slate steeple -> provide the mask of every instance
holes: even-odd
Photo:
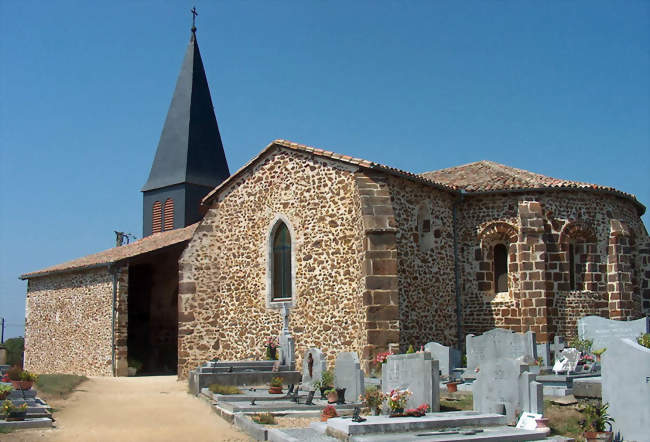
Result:
[[[174,92],[148,179],[142,189],[143,195],[143,237],[159,231],[185,227],[197,221],[202,217],[199,210],[201,198],[230,175],[218,127],[196,36],[196,29],[193,23],[190,41],[185,54]]]

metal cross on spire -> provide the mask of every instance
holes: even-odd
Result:
[[[194,34],[196,31],[195,21],[197,14],[198,16],[198,12],[197,12],[195,7],[193,7],[191,11],[193,17],[192,18],[192,26],[191,30]]]

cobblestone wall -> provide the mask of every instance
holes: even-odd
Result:
[[[39,373],[63,373],[94,376],[112,376],[111,333],[113,278],[106,268],[98,268],[80,272],[59,274],[29,279],[26,304],[25,349],[25,369]],[[120,277],[121,286],[117,288],[121,297],[126,298],[125,277]],[[125,323],[120,330],[125,333]]]
[[[457,343],[453,234],[452,195],[434,188],[395,177],[390,178],[390,187],[397,226],[397,251],[398,259],[400,322],[400,345],[403,352],[411,345],[416,348],[433,340],[444,345],[453,345]]]
[[[279,335],[282,325],[281,310],[267,306],[267,281],[268,237],[274,222],[279,217],[287,222],[292,235],[295,270],[295,288],[290,326],[295,341],[298,364],[307,347],[319,347],[325,352],[331,365],[339,351],[357,351],[360,355],[366,344],[365,324],[363,254],[363,229],[359,195],[355,183],[354,168],[332,161],[285,149],[269,151],[253,168],[222,191],[204,218],[180,259],[179,292],[179,378],[185,378],[189,370],[214,357],[222,359],[264,358],[263,342],[266,337]]]

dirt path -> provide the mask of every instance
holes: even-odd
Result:
[[[1,440],[16,441],[133,441],[189,441],[193,442],[212,441],[246,441],[251,440],[215,414],[208,403],[187,393],[187,382],[177,382],[175,376],[116,378],[95,377],[84,383],[67,399],[50,405],[55,407],[56,428],[49,430],[24,430],[0,436]]]

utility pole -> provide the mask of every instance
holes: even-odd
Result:
[[[5,321],[4,317],[2,318],[1,319],[1,331],[0,344],[3,344],[4,342],[4,335]]]

